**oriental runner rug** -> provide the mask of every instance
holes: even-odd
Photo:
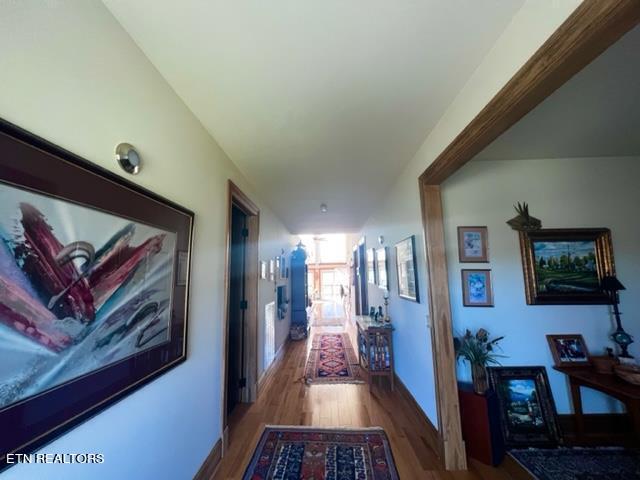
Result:
[[[399,479],[387,437],[382,428],[351,429],[268,426],[265,429],[244,475],[242,480],[296,480],[300,479],[331,480],[395,480]]]
[[[348,334],[344,333],[323,333],[314,335],[311,348],[306,365],[304,378],[307,383],[363,383],[359,375],[360,371],[357,358],[351,344]]]

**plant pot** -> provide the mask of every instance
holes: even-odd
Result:
[[[485,394],[488,389],[488,379],[486,369],[484,365],[478,364],[471,364],[472,373],[472,377],[473,385],[474,392],[481,395]]]

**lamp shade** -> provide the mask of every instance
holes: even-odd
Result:
[[[616,277],[612,275],[607,275],[602,278],[601,285],[601,289],[607,291],[613,292],[622,290],[626,289]]]

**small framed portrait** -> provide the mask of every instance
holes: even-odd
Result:
[[[491,278],[491,270],[487,269],[462,269],[462,276],[463,298],[463,305],[470,307],[493,307],[494,303]]]
[[[578,334],[567,334],[563,335],[546,335],[547,340],[556,365],[564,367],[569,366],[583,366],[590,365],[589,353],[586,344],[582,335]]]
[[[488,230],[486,226],[473,227],[471,226],[462,226],[458,228],[458,239],[459,261],[462,263],[488,263],[489,259],[488,248]]]
[[[260,261],[260,279],[265,280],[267,279],[267,263],[264,261]]]
[[[496,393],[498,397],[503,435],[507,448],[522,447],[552,447],[558,444],[560,436],[555,406],[551,392],[545,367],[537,366],[488,367],[487,371],[491,386]]]

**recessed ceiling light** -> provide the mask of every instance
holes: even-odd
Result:
[[[322,213],[326,213],[328,210],[327,204],[323,203],[320,205],[320,209]]]

